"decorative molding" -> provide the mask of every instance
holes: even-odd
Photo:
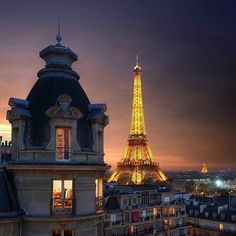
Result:
[[[71,97],[65,94],[63,94],[58,97],[57,105],[53,106],[46,111],[46,115],[51,118],[71,119],[80,119],[84,116],[83,115],[77,108],[69,106],[72,101]]]

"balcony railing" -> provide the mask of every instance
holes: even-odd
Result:
[[[53,199],[52,204],[52,214],[63,215],[71,215],[73,212],[73,208],[72,206],[74,205],[74,201],[71,199]]]
[[[70,160],[72,151],[71,148],[57,147],[56,148],[56,160],[59,161],[68,161]]]

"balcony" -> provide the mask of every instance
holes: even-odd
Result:
[[[71,148],[57,147],[56,148],[56,160],[59,161],[70,161],[71,157],[71,152],[72,154]]]
[[[52,214],[63,215],[71,215],[72,213],[72,200],[66,200],[58,199],[54,199],[53,210]]]

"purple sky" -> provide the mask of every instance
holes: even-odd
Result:
[[[135,55],[139,53],[143,74],[143,89],[144,109],[147,131],[154,155],[163,169],[176,169],[191,168],[199,169],[204,161],[210,168],[227,167],[236,167],[235,161],[236,155],[236,68],[236,17],[235,13],[236,5],[235,1],[207,1],[203,0],[193,1],[158,1],[154,0],[144,1],[135,0],[121,1],[110,0],[92,1],[85,0],[77,1],[10,1],[1,3],[0,18],[0,132],[5,138],[9,138],[8,132],[3,131],[9,127],[5,117],[8,107],[7,103],[10,97],[25,98],[37,79],[36,72],[44,66],[43,62],[38,56],[38,52],[50,44],[55,43],[55,37],[57,29],[57,14],[61,13],[63,43],[69,46],[79,57],[79,61],[74,64],[74,68],[81,76],[80,82],[88,95],[92,103],[103,102],[107,104],[110,123],[106,130],[105,145],[106,161],[114,166],[121,159],[128,135],[131,115],[132,91],[133,82],[132,71],[135,61]]]

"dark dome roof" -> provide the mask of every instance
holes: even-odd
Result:
[[[31,90],[27,98],[29,102],[29,109],[31,117],[27,123],[26,139],[26,143],[30,146],[37,147],[41,147],[45,146],[49,143],[50,137],[50,121],[45,112],[52,106],[56,105],[58,97],[62,94],[66,94],[70,96],[72,100],[70,105],[78,109],[84,116],[78,121],[77,130],[77,137],[81,148],[91,148],[92,144],[92,130],[91,125],[87,119],[89,101],[87,96],[78,81],[74,79],[63,77],[51,76],[53,77],[47,77],[39,78]]]

